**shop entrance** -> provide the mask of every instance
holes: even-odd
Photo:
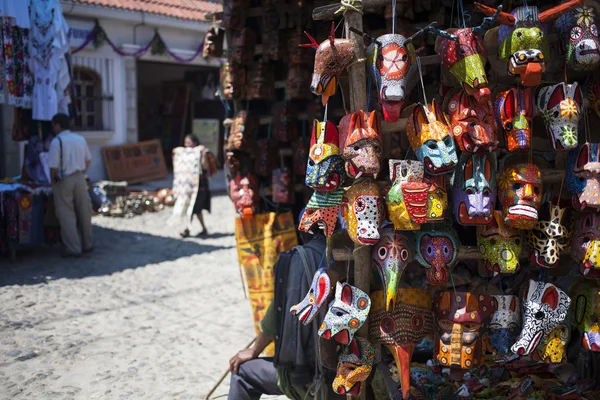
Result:
[[[157,139],[161,141],[167,167],[172,170],[172,162],[171,155],[174,148],[182,145],[185,135],[192,133],[198,136],[201,142],[220,158],[223,133],[222,122],[224,115],[223,105],[215,95],[218,88],[218,68],[142,61],[137,61],[137,67],[138,123],[139,141]]]

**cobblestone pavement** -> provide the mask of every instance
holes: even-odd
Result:
[[[213,214],[206,216],[210,237],[180,240],[177,228],[166,225],[171,210],[126,219],[94,217],[94,240],[96,251],[88,258],[63,260],[55,249],[40,249],[19,255],[16,263],[0,258],[0,399],[202,399],[226,369],[230,357],[250,342],[254,335],[250,306],[242,291],[233,233],[233,211],[227,196],[215,196],[212,201]],[[215,395],[226,397],[228,377]],[[200,230],[197,220],[192,235]]]

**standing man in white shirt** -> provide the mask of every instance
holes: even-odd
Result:
[[[90,151],[85,139],[80,135],[70,131],[70,118],[64,114],[56,114],[52,119],[53,130],[56,136],[51,143],[49,153],[49,163],[53,187],[55,207],[56,213],[60,223],[62,240],[64,247],[61,253],[64,257],[79,257],[83,253],[88,253],[93,250],[91,216],[92,218],[92,207],[87,188],[86,180],[84,175],[90,165],[91,159]]]

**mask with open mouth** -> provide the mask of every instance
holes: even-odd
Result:
[[[434,100],[430,106],[425,106],[417,103],[408,119],[406,125],[406,130],[410,144],[418,159],[423,163],[428,174],[433,175],[443,174],[452,172],[458,161],[455,146],[454,139],[448,125],[448,121],[446,116]]]
[[[345,221],[349,237],[354,242],[360,245],[372,245],[377,244],[380,238],[379,229],[383,220],[384,214],[383,203],[379,187],[375,182],[369,181],[353,184],[347,191],[344,196],[342,202],[342,215]]]
[[[369,321],[369,333],[371,340],[385,345],[393,355],[400,375],[402,395],[404,399],[408,399],[410,390],[410,380],[411,360],[414,349],[418,343],[433,332],[434,319],[431,294],[425,289],[406,288],[400,290],[397,303],[393,309],[386,309],[384,302],[384,292],[378,291],[371,294],[372,304]]]
[[[434,342],[434,354],[442,366],[450,368],[451,379],[456,380],[462,379],[465,372],[472,368],[480,367],[484,362],[484,354],[483,339],[487,331],[491,315],[497,310],[496,300],[491,296],[466,292],[442,291],[436,293],[434,297],[434,309],[438,326]]]
[[[325,339],[333,339],[339,343],[346,345],[350,344],[356,331],[363,325],[368,316],[371,305],[371,301],[369,297],[366,293],[359,289],[346,283],[337,282],[335,296],[334,300],[330,303],[328,311],[319,329],[318,334]]]
[[[510,228],[525,229],[532,229],[536,224],[538,220],[538,210],[541,204],[542,194],[542,188],[541,173],[536,164],[516,164],[505,168],[498,178],[499,186],[498,193],[499,200],[502,206],[505,224]]]
[[[596,212],[600,210],[600,183],[599,179],[600,173],[600,144],[596,143],[586,143],[582,145],[577,153],[570,153],[567,162],[567,176],[566,178],[569,189],[574,193],[573,202],[573,206],[576,210],[583,211],[594,211]]]
[[[529,152],[531,141],[531,129],[534,110],[534,99],[532,89],[520,89],[512,88],[497,95],[495,103],[495,113],[498,124],[503,128],[505,134],[506,148],[509,152],[515,152],[520,153]]]
[[[412,237],[395,230],[391,226],[381,229],[381,238],[378,244],[372,248],[372,258],[374,266],[376,267],[384,288],[385,304],[386,311],[393,309],[396,302],[398,287],[403,273],[408,264],[413,261],[414,253],[414,240]]]
[[[307,168],[305,182],[307,186],[319,191],[332,191],[340,188],[345,179],[344,162],[340,154],[339,147],[339,135],[336,126],[328,121],[323,121],[314,120]]]
[[[370,342],[366,339],[361,337],[356,337],[342,352],[338,358],[337,373],[332,385],[334,392],[341,395],[345,395],[360,396],[363,390],[364,383],[371,374],[375,359],[374,349]]]
[[[560,83],[555,85],[542,88],[539,93],[538,98],[537,107],[543,118],[550,141],[555,150],[567,150],[577,147],[578,141],[578,125],[582,113],[583,101],[583,95],[577,83],[571,84]]]
[[[524,295],[524,302],[523,327],[518,340],[511,348],[512,352],[520,356],[525,356],[531,354],[543,340],[547,336],[561,323],[565,321],[571,301],[568,295],[560,289],[549,283],[532,281],[530,279],[529,286]]]
[[[587,213],[579,217],[575,223],[575,230],[572,241],[571,254],[573,261],[577,263],[579,271],[585,278],[600,278],[600,215],[593,213]]]
[[[493,217],[489,225],[477,227],[477,242],[480,253],[485,262],[486,270],[493,271],[495,276],[499,273],[510,274],[516,273],[520,267],[519,257],[522,250],[522,243],[521,234],[518,230],[507,227],[500,211],[494,211]]]
[[[430,285],[437,286],[445,285],[449,280],[450,276],[450,271],[455,265],[457,261],[458,249],[460,242],[456,233],[452,227],[441,224],[432,224],[430,229],[421,230],[415,233],[416,260],[426,269],[426,277],[427,281]]]
[[[557,268],[560,255],[569,245],[573,231],[573,223],[570,210],[554,205],[550,202],[545,202],[540,209],[540,217],[538,222],[532,229],[525,232],[526,239],[531,251],[529,259],[530,263],[539,267],[546,268]]]
[[[567,51],[566,58],[567,63],[573,70],[580,71],[589,71],[597,69],[600,64],[600,42],[598,38],[598,29],[596,24],[594,8],[586,5],[582,5],[574,8],[559,18],[555,23]]]
[[[304,299],[298,304],[291,307],[290,312],[299,319],[302,324],[306,325],[310,324],[326,302],[331,292],[331,280],[326,269],[321,267],[315,274],[309,290]]]
[[[600,290],[597,288],[586,288],[577,291],[574,295],[574,327],[583,334],[582,339],[582,346],[586,351],[600,352]]]
[[[521,312],[520,303],[518,297],[513,295],[494,295],[493,297],[497,303],[497,311],[495,311],[491,318],[488,337],[491,345],[495,352],[505,355],[511,354],[510,348],[515,342],[520,332],[521,322]]]
[[[332,23],[331,31],[328,39],[323,41],[319,46],[314,38],[305,32],[311,43],[300,45],[303,47],[312,47],[316,49],[316,53],[314,63],[314,69],[311,84],[311,90],[314,94],[322,96],[322,104],[326,105],[330,96],[334,95],[336,91],[338,77],[351,63],[355,58],[354,40],[350,39],[339,39],[335,37],[334,23]]]
[[[464,92],[459,92],[451,98],[448,103],[448,110],[451,130],[458,145],[462,152],[471,153],[486,152],[490,152],[496,149],[498,144],[497,133],[497,126],[494,115],[492,104],[490,100],[480,101]]]
[[[424,169],[423,165],[420,161],[408,160],[399,160],[391,159],[389,163],[390,178],[393,184],[387,194],[386,202],[390,221],[392,222],[396,230],[418,230],[421,222],[416,222],[426,220],[427,204],[427,197],[428,184],[423,182],[424,176]]]
[[[341,154],[345,161],[345,169],[348,176],[356,179],[362,177],[377,177],[380,170],[381,158],[381,126],[379,114],[375,111],[367,113],[361,111],[357,111],[342,118],[339,125]]]
[[[493,217],[497,195],[497,176],[496,172],[497,166],[495,154],[470,154],[462,154],[454,175],[452,194],[452,198],[454,213],[458,222],[462,225],[468,226],[477,225],[486,225],[490,223]]]
[[[299,224],[298,229],[304,232],[309,232],[315,228],[321,229],[326,237],[331,237],[334,232],[338,218],[340,205],[342,201],[344,193],[344,189],[339,189],[334,191],[322,192],[315,191],[308,202],[304,213]]]

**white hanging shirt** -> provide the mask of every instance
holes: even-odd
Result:
[[[9,17],[15,19],[15,25],[21,28],[30,29],[30,24],[29,7],[32,0],[0,0],[0,15],[4,17]]]

